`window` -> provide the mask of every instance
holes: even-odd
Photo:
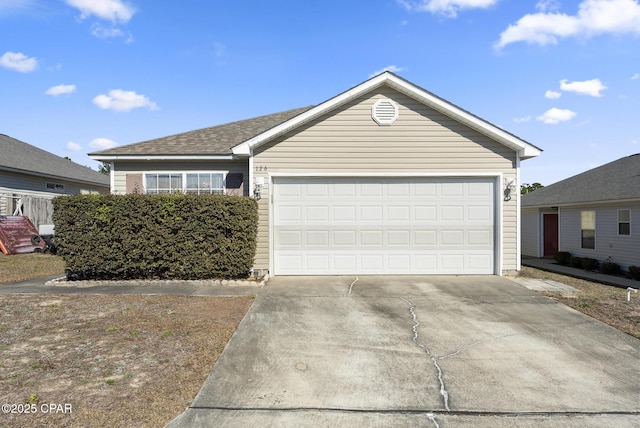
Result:
[[[618,211],[618,235],[630,236],[630,222],[631,218],[630,213],[630,209],[622,209]]]
[[[581,211],[581,248],[586,249],[595,249],[595,230],[596,226],[595,219],[595,211]]]
[[[184,189],[182,184],[183,180],[182,174],[170,173],[154,173],[145,175],[145,185],[146,193],[153,194],[164,194],[180,192]]]
[[[186,193],[201,194],[224,194],[223,179],[223,173],[188,173],[186,176]]]
[[[224,194],[224,173],[220,172],[201,172],[193,173],[145,173],[145,193],[152,194],[184,193],[197,194]]]
[[[46,189],[48,190],[63,191],[64,189],[64,185],[59,183],[53,183],[47,182],[46,185]]]

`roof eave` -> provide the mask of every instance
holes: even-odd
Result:
[[[234,160],[240,160],[239,156],[234,154],[222,155],[152,155],[148,154],[130,155],[122,154],[124,155],[112,154],[89,154],[90,158],[97,161],[108,162],[112,162],[122,160],[139,160],[146,161],[155,160],[159,161],[178,160],[225,160],[229,161]]]

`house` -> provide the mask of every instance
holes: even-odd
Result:
[[[392,73],[386,71],[318,105],[302,108],[91,153],[91,158],[111,163],[111,190],[115,193],[133,192],[160,193],[175,191],[238,194],[257,198],[259,206],[258,246],[254,269],[274,275],[357,274],[498,274],[520,269],[519,192],[514,191],[519,180],[520,161],[540,155],[540,149]]]
[[[0,215],[24,215],[29,217],[36,228],[43,224],[52,224],[51,216],[53,211],[51,201],[53,197],[66,194],[89,193],[109,193],[109,177],[68,160],[11,137],[0,134]]]
[[[522,196],[522,252],[524,256],[541,257],[550,257],[557,251],[565,251],[579,257],[595,258],[601,262],[610,259],[626,269],[630,265],[640,265],[640,154],[635,154],[598,167]]]

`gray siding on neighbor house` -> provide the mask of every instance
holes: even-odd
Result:
[[[576,256],[593,258],[603,261],[610,257],[615,262],[626,268],[630,265],[640,265],[640,203],[622,203],[608,205],[572,207],[573,208],[559,207],[559,247],[561,251],[567,251]],[[596,234],[594,250],[581,248],[581,211],[596,211]],[[631,209],[631,236],[618,235],[618,209]]]
[[[239,173],[243,175],[244,190],[244,194],[247,195],[248,189],[248,163],[245,159],[241,161],[148,161],[144,162],[126,161],[116,161],[112,170],[114,186],[112,190],[113,193],[124,194],[127,188],[126,183],[128,174],[135,175],[143,174],[146,172],[187,172],[191,171],[210,172],[216,172],[220,171],[232,173]]]
[[[523,256],[538,257],[540,256],[540,248],[541,244],[538,237],[541,236],[541,215],[538,209],[523,209],[521,213],[521,251]]]
[[[254,151],[254,177],[264,177],[263,198],[259,201],[260,219],[257,254],[255,268],[260,269],[269,269],[269,236],[268,223],[270,192],[269,185],[269,173],[300,173],[312,175],[316,173],[361,174],[414,174],[447,175],[502,174],[509,180],[516,180],[516,152],[428,107],[404,94],[386,87],[382,87],[355,99],[335,110],[265,144]],[[498,219],[502,214],[503,246],[503,270],[515,270],[517,266],[517,204],[515,198],[503,204],[502,213],[496,212]],[[399,105],[399,118],[392,126],[379,126],[371,117],[371,109],[376,100],[389,97]]]
[[[85,184],[58,178],[50,178],[33,175],[26,173],[19,173],[11,171],[0,171],[0,188],[4,188],[29,191],[42,192],[55,195],[68,194],[77,194],[84,190],[87,191],[97,191],[104,193],[109,191],[108,186],[99,186],[92,184]],[[55,190],[47,189],[46,184],[48,183],[63,184],[64,190]]]

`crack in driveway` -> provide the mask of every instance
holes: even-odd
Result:
[[[438,373],[438,378],[440,385],[440,394],[442,395],[443,399],[444,406],[447,411],[450,411],[449,405],[448,403],[449,399],[448,395],[443,378],[443,373],[441,368],[438,363],[438,358],[431,352],[427,346],[418,342],[418,331],[417,329],[420,324],[417,318],[415,311],[415,305],[407,299],[403,298],[401,299],[411,306],[409,310],[412,316],[414,323],[412,330],[414,334],[413,338],[413,342],[426,352],[430,358],[432,362]]]

